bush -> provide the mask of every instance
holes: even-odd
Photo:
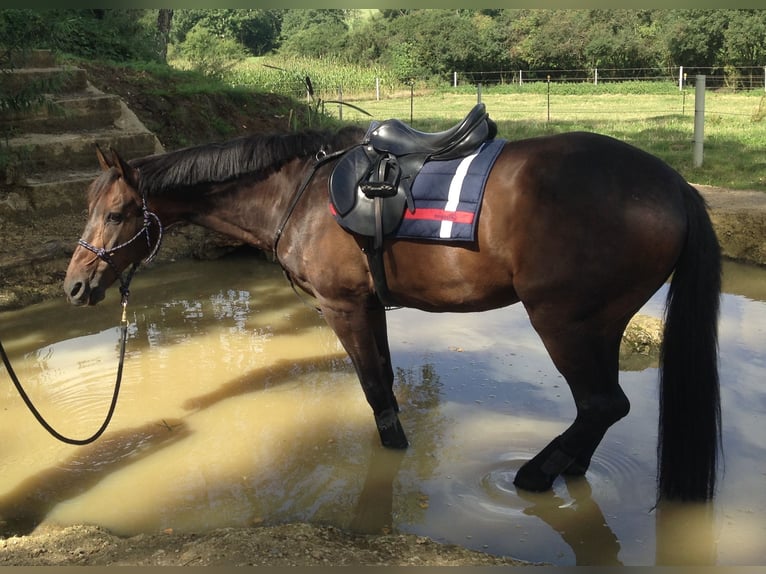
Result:
[[[222,79],[230,69],[246,58],[246,50],[241,44],[231,39],[218,37],[199,22],[188,33],[185,39],[176,50],[177,55],[188,61],[191,68],[209,76]]]

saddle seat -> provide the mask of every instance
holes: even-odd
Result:
[[[490,134],[492,126],[488,120],[488,116],[484,103],[478,103],[460,123],[445,131],[432,133],[419,131],[398,119],[391,119],[381,123],[373,123],[368,130],[366,140],[376,151],[389,153],[397,157],[415,153],[427,155],[430,160],[449,160],[469,154],[485,140],[493,138],[495,134]]]

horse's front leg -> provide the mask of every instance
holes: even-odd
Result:
[[[323,314],[327,322],[337,335],[353,363],[367,400],[372,409],[383,446],[400,449],[408,447],[408,442],[398,417],[398,405],[393,393],[393,372],[387,338],[385,311],[377,300],[366,299],[359,302],[324,302],[321,306]]]

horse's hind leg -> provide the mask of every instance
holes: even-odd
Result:
[[[385,310],[376,300],[360,302],[346,300],[323,304],[322,309],[325,319],[337,335],[353,363],[367,400],[372,409],[383,446],[394,448],[407,448],[408,442],[398,417],[398,405],[393,393],[393,371],[387,337]]]
[[[609,427],[629,412],[629,402],[618,383],[618,359],[621,334],[606,337],[599,335],[589,335],[591,328],[585,324],[574,325],[569,328],[546,328],[547,323],[538,320],[535,326],[555,364],[569,385],[577,408],[577,415],[572,425],[518,471],[513,484],[520,488],[535,491],[549,490],[559,474],[584,474],[590,463],[592,455]]]

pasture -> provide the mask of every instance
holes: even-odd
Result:
[[[372,119],[398,118],[423,131],[440,131],[460,121],[480,97],[498,125],[500,138],[514,139],[577,130],[595,131],[624,140],[662,158],[693,183],[736,189],[766,190],[766,89],[739,91],[707,89],[705,97],[704,160],[700,168],[693,167],[692,153],[694,134],[695,88],[691,77],[681,91],[674,79],[594,83],[541,81],[480,87],[463,83],[454,88],[447,79],[416,80],[409,86],[396,80],[389,70],[322,61],[294,59],[279,62],[265,58],[251,58],[233,69],[230,82],[238,86],[293,95],[331,117],[365,125]],[[307,98],[306,77],[310,78],[313,95]],[[353,108],[365,110],[369,116]]]
[[[750,92],[731,93],[708,91],[705,97],[704,161],[702,167],[694,168],[692,158],[694,131],[694,91],[658,94],[628,93],[555,94],[556,90],[563,90],[561,85],[552,85],[550,99],[547,93],[512,91],[505,89],[483,89],[481,97],[491,117],[498,123],[500,138],[517,139],[546,134],[580,130],[599,132],[631,143],[663,159],[679,171],[690,182],[736,189],[752,189],[766,191],[766,95]],[[412,101],[412,117],[410,111],[410,97],[345,99],[350,103],[368,112],[376,119],[395,117],[412,122],[416,128],[425,131],[439,131],[456,122],[478,99],[478,93],[440,91],[416,94]],[[351,107],[343,105],[343,121],[368,122],[369,118]],[[324,104],[325,112],[339,118],[339,104]]]

